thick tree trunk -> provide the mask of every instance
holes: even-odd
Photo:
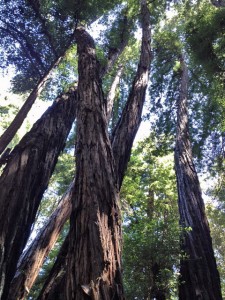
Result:
[[[75,118],[76,108],[76,92],[71,90],[68,94],[56,100],[50,109],[49,108],[39,121],[36,122],[30,132],[26,134],[10,155],[8,162],[0,178],[0,242],[0,298],[6,300],[10,284],[15,274],[17,262],[27,241],[40,201],[48,183],[55,166],[59,154],[63,149],[69,132]]]
[[[178,200],[180,216],[180,225],[184,228],[184,232],[181,243],[182,249],[184,256],[181,261],[180,271],[181,275],[181,279],[179,287],[179,300],[195,300],[199,299],[206,300],[222,300],[220,285],[220,281],[212,246],[209,227],[205,212],[205,209],[198,178],[193,162],[191,145],[189,136],[188,121],[187,96],[188,92],[188,71],[183,59],[181,59],[182,72],[181,79],[180,96],[177,103],[177,128],[175,154],[175,163],[178,192]]]
[[[98,72],[98,63],[96,58],[94,42],[88,33],[82,28],[76,29],[76,39],[78,47],[78,53],[79,59],[78,63],[79,81],[78,85],[79,103],[77,113],[76,169],[75,190],[73,197],[73,207],[69,237],[70,242],[68,260],[65,299],[75,299],[80,300],[90,298],[98,300],[103,299],[123,299],[123,292],[121,276],[121,226],[120,213],[118,205],[119,198],[116,178],[114,168],[114,162],[110,143],[108,135],[103,93],[101,87]]]
[[[57,208],[49,218],[48,222],[45,224],[29,247],[21,257],[18,265],[16,274],[10,286],[10,290],[8,298],[10,300],[19,300],[24,299],[29,292],[37,277],[40,269],[45,259],[54,245],[65,223],[69,218],[72,209],[71,198],[72,189],[74,184],[72,183],[68,190],[62,198]]]

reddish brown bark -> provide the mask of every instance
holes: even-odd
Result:
[[[63,150],[67,136],[70,130],[75,117],[76,109],[76,92],[71,90],[68,94],[57,99],[52,106],[46,112],[41,119],[36,122],[30,132],[26,134],[10,155],[8,162],[0,178],[0,208],[0,281],[0,295],[1,299],[7,299],[10,283],[15,273],[18,260],[29,236],[31,226],[32,226],[40,201],[49,181],[51,175],[54,169],[59,153]]]
[[[8,298],[10,300],[18,299],[16,300],[24,299],[29,292],[34,282],[45,259],[54,245],[65,223],[68,219],[70,215],[72,206],[71,201],[71,197],[72,189],[74,184],[72,183],[70,187],[61,200],[57,208],[49,218],[48,222],[45,224],[29,247],[25,252],[20,259],[15,276],[10,286],[10,290]]]
[[[220,285],[220,280],[213,251],[209,227],[205,212],[205,209],[198,178],[193,161],[192,152],[189,134],[188,121],[187,94],[188,96],[188,71],[185,63],[182,57],[181,62],[182,69],[181,78],[180,96],[177,102],[177,128],[175,154],[175,164],[177,181],[178,195],[178,201],[180,216],[180,224],[185,229],[182,240],[182,250],[185,255],[181,261],[180,274],[181,272],[181,282],[179,286],[179,300],[195,300],[199,299],[210,300],[222,300]]]

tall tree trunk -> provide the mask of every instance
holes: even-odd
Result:
[[[112,139],[114,145],[113,150],[113,154],[116,159],[117,180],[121,183],[123,178],[129,157],[133,141],[141,120],[141,115],[144,102],[148,79],[149,69],[151,60],[150,39],[151,41],[150,14],[147,6],[146,1],[142,1],[141,9],[143,33],[140,59],[136,77],[135,77],[130,94],[127,106],[125,108],[119,123],[114,132]],[[88,245],[88,239],[94,238],[89,233],[89,229],[91,226],[89,220],[93,219],[93,211],[91,218],[82,210],[89,210],[89,205],[84,202],[77,205],[74,198],[74,211],[70,222],[75,222],[78,215],[80,219],[81,212],[87,221],[80,222],[76,233],[71,234],[71,238],[76,235],[76,246],[79,251],[77,254],[77,262],[75,270],[80,270],[81,274],[79,275],[83,281],[79,281],[79,277],[77,275],[77,280],[73,287],[68,287],[67,290],[73,292],[76,296],[67,295],[69,299],[84,299],[88,298],[97,299],[111,299],[110,292],[114,290],[114,295],[115,299],[120,299],[124,296],[118,292],[117,286],[112,287],[108,294],[103,291],[101,295],[95,295],[96,289],[95,281],[91,278],[85,278],[83,266],[79,266],[80,251],[89,251],[89,255],[96,250],[97,244],[93,245],[92,239]],[[47,287],[43,289],[39,300],[53,300],[54,296],[51,298],[49,291],[50,289],[52,295],[56,294],[55,290],[56,286],[54,285],[50,287],[47,284]],[[82,257],[86,268],[89,263],[92,264],[93,272],[95,271],[97,262],[104,258],[101,251],[99,249],[99,253],[95,253],[97,259],[95,259],[90,263],[88,257]],[[114,263],[114,256],[107,262],[102,262],[102,268],[107,268],[107,264]],[[100,291],[104,289],[100,286],[102,283],[102,278],[99,276],[97,284]],[[107,233],[101,232],[102,243],[107,239]],[[87,179],[82,177],[80,173],[77,178],[84,181],[85,186],[87,186]],[[89,148],[82,142],[80,142],[80,147],[82,144],[82,149],[77,149],[78,153],[84,148]],[[91,185],[98,180],[98,177],[94,174]],[[93,109],[89,104],[86,105],[90,108],[85,110],[91,114]],[[63,270],[63,266],[58,264],[55,269],[59,270]],[[95,122],[93,117],[89,118],[93,128]],[[84,114],[82,112],[83,122],[87,123],[88,118],[84,118]],[[94,145],[92,141],[94,136],[89,139],[89,145]],[[79,231],[82,227],[83,236],[79,236]],[[54,276],[52,281],[51,280],[51,274],[49,275],[48,281],[54,282]],[[48,296],[45,298],[44,292],[43,290],[47,290]],[[70,250],[69,254],[71,258],[74,252]],[[101,170],[97,170],[104,172],[105,167],[101,166]],[[120,156],[125,163],[120,164]],[[94,205],[92,206],[97,206],[97,201],[93,201]],[[100,187],[100,190],[107,187],[107,185]],[[116,213],[112,208],[112,216]],[[119,284],[123,285],[120,278],[119,279]],[[60,260],[62,264],[65,264],[65,258],[64,261]],[[86,132],[82,130],[82,137]],[[99,221],[95,226],[96,227],[100,225]],[[129,136],[125,136],[128,130]],[[77,161],[81,158],[77,155]],[[87,235],[87,241],[83,240]],[[77,290],[79,290],[79,294],[75,294]],[[75,191],[79,190],[77,185]],[[107,279],[107,269],[105,277]],[[84,91],[87,89],[84,85]],[[81,69],[85,72],[84,67]],[[89,163],[93,162],[89,159]],[[89,166],[85,167],[89,170]],[[104,227],[108,227],[106,223]],[[119,268],[119,276],[121,276]],[[64,297],[57,299],[65,299]],[[86,56],[82,58],[85,60]]]
[[[29,292],[34,282],[45,259],[54,245],[65,223],[69,218],[72,208],[71,199],[72,189],[75,183],[72,183],[68,190],[62,198],[58,206],[49,218],[48,222],[45,224],[29,247],[22,256],[18,264],[17,271],[10,286],[10,290],[8,300],[19,300],[24,299]]]
[[[40,120],[36,122],[30,132],[26,134],[11,154],[7,164],[0,178],[0,208],[1,206],[0,215],[0,298],[6,300],[8,294],[11,281],[14,277],[18,260],[27,241],[39,204],[55,166],[59,154],[63,149],[70,129],[75,118],[76,108],[76,92],[72,89],[68,94],[56,100],[52,106],[45,113]]]
[[[98,63],[96,57],[94,42],[90,35],[82,28],[78,28],[75,34],[78,47],[78,67],[79,77],[78,90],[79,100],[77,112],[76,168],[75,191],[73,198],[73,207],[69,237],[70,242],[67,272],[65,299],[87,299],[87,295],[93,299],[123,299],[123,293],[121,277],[121,228],[120,213],[118,205],[119,198],[116,178],[114,168],[114,162],[110,143],[107,131],[107,127],[106,116],[104,106],[104,99],[98,72]]]
[[[184,230],[181,245],[184,256],[181,261],[180,269],[181,277],[179,288],[179,300],[195,300],[199,299],[208,300],[222,300],[220,284],[220,280],[213,251],[208,222],[206,217],[204,203],[202,197],[200,186],[197,174],[193,163],[192,152],[190,141],[188,123],[188,110],[187,106],[188,84],[188,71],[183,58],[181,60],[181,78],[180,95],[177,104],[177,128],[175,154],[175,164],[177,181],[178,195],[178,201],[180,216],[180,223]]]

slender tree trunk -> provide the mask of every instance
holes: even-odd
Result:
[[[20,259],[15,276],[10,286],[10,290],[8,300],[19,300],[24,299],[29,292],[34,282],[45,259],[54,245],[65,223],[69,218],[71,211],[72,206],[71,203],[71,196],[72,190],[74,183],[72,183],[68,190],[62,198],[57,208],[49,218],[48,222],[45,224],[29,247],[25,252]]]
[[[182,69],[181,78],[180,96],[177,103],[177,128],[175,154],[175,163],[178,192],[178,201],[180,216],[180,225],[184,228],[184,232],[181,245],[184,256],[181,261],[180,271],[181,277],[179,288],[179,300],[195,300],[199,299],[206,300],[222,300],[220,284],[220,280],[213,251],[208,222],[206,217],[204,203],[202,197],[199,181],[193,162],[188,125],[188,110],[187,106],[188,84],[188,70],[182,57],[181,62]]]
[[[59,56],[51,66],[44,76],[42,77],[36,86],[30,94],[21,108],[17,114],[12,122],[2,135],[0,138],[0,155],[2,154],[15,135],[18,130],[24,121],[27,115],[35,101],[40,94],[44,87],[52,72],[55,67],[57,67],[60,62],[64,56],[65,52],[60,56]]]
[[[36,122],[30,132],[26,134],[17,146],[13,150],[0,178],[0,208],[1,206],[0,214],[0,298],[6,300],[8,294],[11,281],[14,277],[18,260],[26,243],[30,233],[30,229],[33,223],[39,204],[55,166],[59,154],[63,149],[70,129],[75,118],[76,108],[76,92],[72,89],[68,94],[56,100],[52,106],[45,113],[40,120]]]

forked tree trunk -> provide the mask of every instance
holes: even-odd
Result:
[[[62,198],[58,206],[49,218],[48,222],[47,222],[39,232],[37,236],[26,251],[22,255],[18,264],[17,271],[10,286],[10,290],[8,300],[20,300],[24,299],[29,292],[34,282],[45,259],[54,245],[65,223],[69,218],[71,211],[72,206],[71,201],[71,197],[72,189],[75,183],[72,183],[68,190]]]
[[[11,281],[15,274],[17,263],[29,236],[31,227],[34,221],[35,215],[56,163],[58,156],[63,149],[70,129],[75,118],[76,108],[76,92],[71,90],[68,94],[56,100],[50,109],[48,109],[41,119],[36,122],[30,132],[26,134],[11,154],[7,164],[0,178],[0,242],[0,298],[6,300],[8,294]]]
[[[180,269],[181,277],[179,288],[179,300],[222,300],[221,291],[220,280],[213,251],[208,222],[206,217],[204,203],[202,197],[199,181],[193,162],[188,125],[188,110],[187,106],[188,84],[188,71],[185,63],[182,57],[181,62],[182,69],[181,78],[180,96],[177,103],[177,128],[175,154],[175,164],[177,181],[178,195],[178,201],[180,216],[180,223],[184,230],[183,236],[181,241],[181,245],[184,256],[181,261]]]
[[[108,183],[104,185],[99,181],[103,180],[107,170],[103,163],[106,163],[106,158],[100,160],[98,157],[99,153],[95,153],[94,157],[85,161],[83,151],[86,151],[86,155],[91,155],[90,153],[97,143],[102,144],[97,140],[104,138],[100,136],[95,138],[93,134],[96,134],[94,128],[96,124],[93,114],[94,112],[93,105],[87,104],[88,98],[84,97],[87,107],[82,109],[80,113],[80,123],[81,129],[84,124],[85,128],[78,130],[83,138],[87,132],[91,134],[90,138],[86,137],[88,141],[79,140],[80,143],[76,159],[82,162],[82,166],[77,167],[80,173],[84,168],[88,172],[84,174],[77,174],[77,185],[75,191],[76,192],[80,189],[80,193],[79,199],[74,199],[74,211],[70,222],[77,222],[76,228],[72,223],[72,229],[75,232],[70,233],[70,238],[76,237],[74,248],[70,248],[69,255],[69,261],[70,267],[68,276],[71,276],[71,285],[67,287],[67,299],[112,299],[112,294],[115,299],[123,299],[122,289],[117,284],[119,283],[122,287],[120,266],[115,260],[116,256],[106,257],[110,255],[111,238],[107,226],[111,228],[113,234],[115,234],[115,230],[120,227],[118,223],[112,224],[113,220],[113,216],[119,217],[116,212],[111,203],[111,212],[110,209],[110,203],[106,196],[101,208],[97,196],[91,202],[89,197],[95,193],[102,197],[102,193],[107,193]],[[113,145],[113,155],[116,159],[117,181],[121,184],[129,158],[132,145],[135,135],[141,120],[141,115],[144,102],[148,79],[151,58],[150,41],[151,37],[150,20],[150,16],[146,1],[142,1],[141,9],[143,34],[140,59],[137,73],[134,80],[127,104],[117,127],[112,138]],[[49,275],[48,282],[44,287],[38,300],[53,300],[59,289],[57,285],[53,284],[56,274],[64,269],[66,264],[65,259],[65,255],[63,259],[59,259],[54,267],[57,271]],[[87,53],[82,49],[80,49],[80,55],[84,51],[85,56],[81,56],[82,69],[85,75],[81,71],[79,83],[81,80],[87,80],[90,75],[84,67],[92,67],[92,57],[93,43],[90,39],[91,47],[86,43],[86,46],[89,51],[90,66],[82,65],[85,61],[88,65]],[[119,276],[113,285],[113,276],[109,277],[112,266],[119,268],[117,271]],[[82,198],[84,194],[82,185],[83,183],[85,190],[89,185],[90,191],[86,198],[90,201],[88,204],[86,199]],[[101,106],[99,102],[102,96],[96,88],[93,97],[98,97],[96,100],[99,106],[98,111]],[[96,173],[91,171],[94,167],[89,164],[96,164],[97,162],[99,168]],[[83,42],[87,43],[90,38],[88,35],[83,35]],[[82,83],[80,88],[85,92],[87,90],[86,86]],[[93,67],[92,78],[96,78],[96,71]],[[64,278],[60,281],[60,286],[63,287]],[[91,130],[84,130],[87,125],[91,127]],[[95,235],[90,234],[91,230],[95,230]],[[63,296],[57,299],[64,300],[66,296]],[[87,82],[88,87],[91,88],[90,82]],[[103,218],[107,219],[105,223],[102,222]],[[108,144],[107,134],[105,140]],[[102,213],[102,208],[107,211]],[[66,249],[64,243],[62,249]],[[73,251],[76,246],[77,252]],[[102,135],[102,128],[99,133]],[[88,112],[89,117],[85,117]],[[93,242],[97,239],[97,244]],[[93,159],[98,160],[94,163]],[[74,254],[76,261],[73,260]],[[81,265],[79,259],[82,259]],[[99,272],[100,276],[95,273]],[[89,178],[85,178],[88,174]]]

